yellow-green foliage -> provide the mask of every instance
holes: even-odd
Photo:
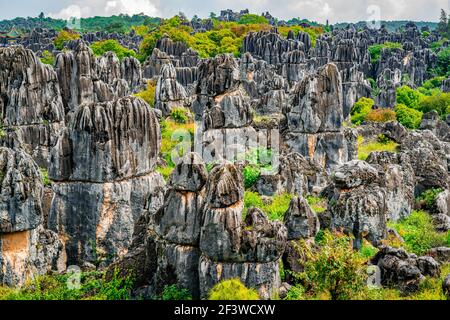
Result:
[[[450,231],[446,233],[439,233],[434,230],[434,228],[431,216],[426,211],[414,211],[410,216],[396,223],[389,223],[389,226],[397,231],[404,240],[403,247],[408,251],[420,255],[424,254],[433,247],[446,246],[450,246]]]
[[[122,278],[118,276],[118,272],[115,273],[111,280],[107,280],[105,274],[99,272],[81,273],[81,279],[80,288],[76,289],[72,289],[67,286],[70,275],[52,275],[40,276],[33,280],[28,281],[22,288],[18,289],[4,287],[0,287],[0,300],[126,300],[130,299],[130,293],[133,286],[133,279],[130,277]]]
[[[367,114],[368,115],[372,108],[375,102],[372,99],[363,97],[356,102],[352,108],[351,113],[351,122],[354,124],[359,125],[363,123],[366,119]]]
[[[164,289],[162,296],[162,300],[167,301],[174,301],[181,300],[185,301],[188,300],[192,300],[192,297],[188,290],[183,288],[180,288],[176,285],[172,285],[170,286],[166,286]]]
[[[183,107],[179,107],[171,110],[171,119],[176,122],[182,124],[189,122],[192,117],[189,109]]]
[[[278,220],[282,221],[286,212],[289,208],[289,205],[293,197],[291,194],[285,193],[278,195],[273,196],[275,197],[268,198],[266,202],[262,200],[261,196],[257,192],[246,191],[244,195],[244,218],[246,213],[250,208],[255,207],[260,209],[265,212],[270,220]]]
[[[395,121],[396,119],[396,114],[393,110],[386,108],[380,108],[378,109],[370,110],[370,112],[366,115],[365,120],[365,121],[370,122],[384,122]]]
[[[192,28],[187,26],[181,25],[181,20],[177,17],[171,18],[149,33],[145,36],[140,48],[140,53],[139,57],[141,61],[145,60],[152,52],[156,45],[158,39],[160,39],[165,33],[174,41],[178,41],[183,43],[197,51],[201,57],[213,57],[222,53],[231,53],[239,57],[242,47],[244,38],[248,32],[255,32],[263,30],[270,30],[271,27],[262,16],[256,20],[254,15],[243,16],[243,19],[239,22],[220,22],[215,20],[214,26],[212,30],[204,32],[194,33]],[[305,28],[297,26],[292,27],[282,27],[281,32],[286,35],[289,29],[293,29],[296,33],[301,30],[310,33],[313,45],[317,36],[325,31],[320,27]]]
[[[370,54],[372,63],[374,63],[378,62],[381,57],[381,53],[383,49],[389,50],[390,51],[396,49],[402,49],[402,44],[400,43],[386,42],[383,44],[376,44],[369,47],[368,46],[368,50]]]
[[[296,25],[292,26],[280,26],[278,29],[281,35],[285,36],[286,38],[288,34],[291,29],[294,33],[294,35],[297,35],[300,31],[308,33],[310,36],[312,45],[314,48],[316,41],[317,37],[324,33],[326,31],[322,28],[324,27],[316,26],[306,27]]]
[[[309,196],[307,196],[306,199],[312,210],[316,213],[322,213],[326,211],[327,209],[327,203],[326,199],[317,197]]]
[[[132,57],[136,56],[136,55],[135,51],[126,48],[121,45],[120,44],[117,40],[110,39],[110,40],[97,41],[97,42],[92,43],[91,46],[90,46],[96,56],[101,56],[108,52],[114,52],[117,56],[119,60],[121,60],[126,57]]]
[[[214,286],[209,293],[209,300],[259,300],[259,296],[256,290],[247,288],[243,285],[239,279],[231,279],[229,280],[223,281]]]
[[[51,184],[52,184],[50,179],[49,178],[48,170],[44,168],[40,168],[40,172],[41,172],[42,179],[44,186],[51,186]]]
[[[166,167],[159,167],[157,170],[167,179],[175,165],[172,159],[172,152],[180,156],[191,150],[181,150],[176,148],[180,141],[179,136],[187,134],[191,134],[191,141],[193,144],[193,138],[195,130],[195,123],[185,123],[181,124],[176,122],[169,118],[162,121],[161,124],[161,134],[162,138],[161,147],[161,152],[162,158],[166,161],[167,165]]]
[[[367,272],[365,267],[367,260],[357,252],[353,251],[351,238],[345,235],[337,233],[333,234],[328,231],[324,231],[318,242],[318,248],[310,246],[303,241],[299,242],[300,249],[305,257],[304,272],[295,274],[294,277],[306,290],[307,295],[321,299],[344,300],[351,299],[366,287]]]
[[[422,119],[423,113],[417,110],[410,108],[403,104],[399,104],[394,108],[396,115],[397,121],[403,125],[407,128],[412,129],[416,129],[420,126]]]
[[[141,98],[145,101],[152,107],[155,105],[155,98],[156,88],[156,84],[154,81],[150,80],[147,82],[147,86],[146,89],[134,95],[137,97]]]
[[[80,39],[80,34],[74,31],[68,30],[64,30],[60,31],[54,41],[55,46],[58,50],[62,50],[64,46],[64,43],[71,40],[75,40]]]
[[[358,140],[358,159],[362,160],[366,160],[371,152],[378,151],[384,151],[395,152],[398,146],[398,144],[393,141],[387,141],[389,142],[384,141],[374,140],[365,141],[363,137],[359,135]]]
[[[44,50],[42,54],[42,58],[40,59],[42,63],[46,64],[51,65],[53,66],[55,62],[55,59],[52,53],[51,54],[48,50]]]

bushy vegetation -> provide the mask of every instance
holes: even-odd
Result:
[[[165,287],[161,297],[164,301],[184,300],[184,301],[188,300],[192,300],[192,297],[188,290],[183,288],[180,288],[176,285],[170,285],[172,286],[167,286]]]
[[[419,92],[405,85],[400,87],[396,90],[397,99],[397,103],[402,104],[410,108],[418,110],[420,106],[420,100],[422,96],[423,95]]]
[[[246,189],[253,187],[253,186],[258,180],[261,174],[260,168],[258,166],[254,165],[248,165],[243,168],[242,174],[243,172],[244,181],[244,185]]]
[[[60,31],[54,41],[55,46],[58,50],[62,50],[64,48],[64,44],[69,41],[71,40],[75,40],[80,39],[80,34],[75,31],[69,30],[63,30],[61,31]]]
[[[149,80],[148,80],[147,84],[146,89],[134,95],[137,97],[141,98],[145,101],[152,107],[154,107],[155,103],[156,85],[155,81]]]
[[[405,241],[402,245],[408,251],[421,256],[434,247],[445,246],[450,246],[450,232],[444,233],[439,233],[434,230],[434,228],[431,216],[426,211],[413,211],[410,216],[396,223],[390,223],[390,227],[396,230]]]
[[[79,288],[72,286],[68,286],[74,274],[40,276],[27,282],[23,287],[16,289],[4,287],[0,287],[0,300],[126,300],[130,299],[130,293],[133,286],[133,279],[130,277],[120,278],[117,271],[112,278],[108,280],[104,273],[96,272],[89,273],[81,273],[80,284]]]
[[[209,293],[209,300],[259,300],[259,296],[256,290],[246,288],[239,279],[232,279],[223,281],[214,286]]]
[[[45,168],[40,168],[40,172],[42,177],[42,179],[44,186],[51,186],[52,184],[51,180],[49,178],[48,170]]]
[[[52,53],[51,54],[48,50],[44,50],[46,51],[43,51],[42,56],[40,59],[42,63],[47,64],[53,66],[55,63],[55,58]]]
[[[189,122],[192,117],[191,118],[190,112],[187,108],[179,107],[180,108],[176,108],[172,109],[171,114],[171,119],[180,124],[185,124]]]
[[[241,16],[238,22],[240,24],[268,24],[268,20],[262,16],[254,14],[246,14],[242,16]]]
[[[393,141],[380,136],[376,140],[372,140],[366,141],[362,136],[358,136],[358,160],[366,160],[371,152],[380,151],[384,151],[395,152],[399,144]]]
[[[96,56],[101,56],[108,52],[114,52],[117,56],[119,60],[121,60],[126,57],[132,57],[136,56],[136,55],[135,51],[128,49],[124,47],[116,40],[110,39],[112,40],[107,40],[99,41],[92,43],[91,46],[90,46]]]
[[[175,167],[175,164],[172,159],[172,156],[176,156],[181,157],[186,153],[191,151],[195,129],[195,125],[193,122],[183,123],[179,123],[175,121],[170,117],[160,122],[162,139],[161,146],[161,153],[162,157],[166,163],[166,165],[162,167],[158,167],[157,171],[161,173],[164,177],[166,181]],[[182,147],[177,147],[178,145],[187,134],[191,135],[191,145]]]
[[[374,109],[369,112],[365,117],[365,121],[370,122],[384,122],[395,121],[396,119],[396,114],[392,109],[384,108],[377,108],[379,109]]]
[[[363,97],[356,102],[352,108],[351,113],[351,121],[353,124],[360,125],[365,121],[367,116],[370,112],[375,103],[374,100],[369,98]]]
[[[316,213],[322,213],[326,211],[327,209],[327,203],[326,199],[318,197],[308,196],[307,195],[306,199],[308,203],[312,210]]]
[[[416,202],[422,203],[425,207],[425,208],[432,211],[435,204],[437,196],[444,191],[440,188],[433,188],[431,189],[425,190],[418,198],[417,196]]]
[[[246,191],[244,195],[244,209],[243,216],[245,217],[246,213],[250,208],[255,207],[260,209],[265,212],[270,220],[277,220],[282,221],[284,218],[284,216],[288,209],[291,201],[293,197],[293,195],[286,193],[280,194],[267,199],[265,202],[262,198],[257,192]]]
[[[423,113],[417,110],[410,108],[403,104],[398,104],[394,109],[396,116],[397,121],[407,128],[412,129],[418,129],[422,121]]]
[[[397,49],[402,49],[402,43],[386,42],[383,44],[376,44],[368,47],[368,50],[371,57],[371,63],[375,63],[379,61],[381,57],[381,54],[384,49],[390,51]]]
[[[198,52],[201,57],[213,57],[222,53],[233,53],[236,57],[240,55],[244,37],[250,32],[255,32],[263,30],[270,30],[271,28],[266,19],[260,16],[250,14],[242,16],[240,22],[220,22],[214,19],[214,28],[210,31],[194,33],[192,28],[182,24],[183,20],[178,16],[168,19],[145,36],[140,48],[139,58],[142,62],[150,55],[155,47],[158,40],[166,34],[175,42],[181,42]],[[319,27],[303,28],[305,27],[282,27],[279,32],[286,35],[290,28],[295,32],[302,30],[311,34],[313,44],[317,35],[325,31]]]
[[[303,295],[302,291],[311,298],[338,300],[346,300],[351,299],[358,295],[366,286],[367,275],[365,265],[367,261],[357,252],[353,251],[352,246],[352,239],[345,235],[337,233],[333,234],[328,231],[323,231],[319,241],[317,241],[318,247],[308,245],[303,241],[299,241],[299,249],[305,257],[304,272],[300,273],[294,273],[293,275],[296,280],[295,294],[290,293],[290,296]]]

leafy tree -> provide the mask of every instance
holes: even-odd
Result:
[[[229,280],[223,281],[214,286],[209,293],[209,300],[259,300],[259,296],[255,289],[249,289],[244,286],[239,279],[231,279]]]
[[[448,27],[448,21],[447,14],[442,8],[439,22],[437,27],[437,31],[443,36],[445,36],[447,35],[449,30]]]
[[[45,64],[51,65],[53,66],[55,62],[55,59],[52,53],[51,54],[48,50],[44,50],[42,54],[41,62]]]
[[[369,98],[363,97],[356,102],[352,108],[351,113],[351,122],[354,124],[359,125],[363,123],[374,105],[375,101]]]
[[[346,300],[350,299],[359,293],[366,285],[366,281],[367,275],[365,271],[365,266],[366,260],[359,253],[352,250],[351,238],[345,235],[337,233],[333,234],[328,231],[324,231],[321,236],[318,242],[319,248],[312,247],[304,242],[300,242],[301,249],[307,258],[304,267],[304,272],[300,274],[294,274],[294,278],[303,283],[308,290],[314,294],[328,293],[332,300]]]
[[[386,42],[383,44],[376,44],[369,47],[368,46],[368,50],[370,54],[372,63],[374,63],[378,62],[381,57],[382,50],[385,49],[389,51],[391,51],[395,49],[402,49],[402,43]]]
[[[95,42],[90,46],[93,51],[95,55],[100,56],[108,52],[114,52],[120,60],[121,60],[126,57],[132,57],[136,56],[136,53],[132,50],[126,48],[120,45],[120,43],[116,40],[109,39],[111,40],[106,40]]]
[[[398,104],[395,108],[395,110],[397,121],[406,127],[410,129],[416,129],[420,126],[422,118],[423,113],[415,109],[410,108],[403,104]]]
[[[419,92],[407,86],[401,86],[403,87],[399,87],[396,91],[397,97],[397,103],[403,104],[410,108],[417,109],[418,109],[420,104],[420,100],[422,96],[423,95]]]
[[[238,22],[240,24],[267,24],[268,22],[268,20],[262,16],[261,16],[254,14],[246,14],[242,16],[241,16]]]
[[[67,41],[80,39],[80,34],[74,31],[70,30],[63,30],[61,31],[60,31],[54,41],[55,46],[58,50],[62,50],[64,46],[64,45]]]
[[[110,33],[117,33],[124,34],[128,32],[128,29],[126,25],[121,21],[116,21],[106,26],[106,31]]]
[[[446,93],[438,92],[440,93],[430,96],[424,96],[420,101],[420,105],[419,110],[425,113],[429,112],[433,110],[437,111],[443,118],[450,113],[450,93]]]
[[[450,47],[448,47],[438,52],[440,53],[437,54],[438,58],[438,69],[439,75],[446,76],[450,76]]]

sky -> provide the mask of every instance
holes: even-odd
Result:
[[[403,20],[426,21],[437,21],[440,15],[440,8],[445,9],[449,14],[450,0],[251,0],[247,1],[243,0],[61,0],[57,1],[39,0],[21,0],[17,1],[5,0],[0,0],[0,19],[9,19],[17,17],[37,17],[41,11],[47,16],[66,19],[73,16],[81,17],[100,16],[108,16],[116,14],[137,14],[142,12],[150,16],[156,16],[166,18],[174,15],[181,11],[189,17],[196,15],[200,17],[208,17],[210,12],[218,12],[225,9],[232,9],[236,11],[247,8],[253,13],[260,14],[268,10],[275,17],[286,20],[294,17],[305,18],[323,23],[328,19],[330,23],[345,22],[353,22],[369,20]]]

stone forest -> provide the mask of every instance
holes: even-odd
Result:
[[[207,18],[188,18],[183,12],[171,18],[153,18],[143,14],[87,18],[70,22],[45,16],[0,20],[0,300],[201,300],[450,300],[450,34],[450,18],[444,9],[437,23],[382,21],[379,26],[363,23],[323,24],[303,19],[280,20],[267,11],[261,15],[245,11],[224,10]]]

